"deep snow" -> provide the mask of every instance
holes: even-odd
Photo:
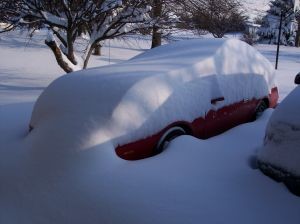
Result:
[[[262,144],[266,124],[273,110],[268,110],[258,121],[242,125],[216,137],[204,141],[187,136],[175,139],[164,153],[151,158],[133,162],[124,161],[116,157],[112,150],[101,150],[97,147],[92,147],[85,151],[62,154],[54,148],[53,153],[44,154],[39,150],[34,151],[26,150],[24,139],[28,132],[28,125],[33,104],[37,97],[47,85],[61,74],[50,51],[42,43],[42,39],[27,43],[22,36],[9,34],[11,38],[1,36],[0,45],[0,154],[0,223],[111,223],[262,223],[293,223],[298,224],[300,220],[300,203],[299,198],[289,193],[284,186],[273,181],[249,166],[249,158],[256,154],[256,149]],[[123,61],[149,48],[150,42],[144,39],[137,40],[129,38],[125,40],[111,41],[110,56],[107,42],[103,50],[104,56],[91,58],[91,65],[104,65]],[[279,64],[278,81],[281,100],[295,87],[293,83],[294,75],[298,73],[300,53],[296,48],[282,47]],[[257,49],[274,63],[276,46],[258,45]]]

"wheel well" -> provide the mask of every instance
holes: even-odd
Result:
[[[267,98],[263,98],[262,101],[267,105],[268,109],[270,104],[269,103],[269,99]]]
[[[164,141],[169,137],[170,137],[169,135],[175,131],[175,132],[181,129],[181,130],[183,133],[182,134],[190,135],[191,134],[191,130],[189,126],[185,124],[180,123],[176,123],[168,128],[160,138],[157,144],[156,149],[156,154],[161,153],[164,149]]]
[[[264,110],[267,110],[265,109],[269,108],[269,100],[268,98],[264,98],[260,100],[259,100],[257,104],[256,105],[256,106],[253,118],[252,119],[253,121],[257,119],[259,117],[260,117]]]
[[[185,130],[183,131],[185,131],[187,135],[191,135],[192,134],[192,130],[187,124],[179,123],[176,125],[173,126],[175,127],[176,126],[181,128]]]

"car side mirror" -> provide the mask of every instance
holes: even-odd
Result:
[[[215,105],[217,102],[224,101],[225,100],[224,97],[217,97],[219,98],[215,98],[211,100],[211,104]]]
[[[294,83],[299,85],[300,83],[300,73],[298,73],[295,77]]]

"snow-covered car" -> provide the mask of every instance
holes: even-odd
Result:
[[[279,182],[284,182],[291,192],[292,192],[300,197],[300,99],[300,86],[297,86],[277,107],[272,114],[267,126],[263,147],[258,151],[258,166],[262,172],[271,177]],[[299,74],[295,79],[295,84],[300,84]]]
[[[53,138],[52,143],[56,143],[56,147],[73,147],[81,149],[107,144],[112,144],[118,157],[128,160],[134,160],[149,157],[160,153],[172,139],[180,135],[186,134],[205,139],[223,132],[239,124],[253,120],[259,114],[268,107],[275,107],[278,99],[278,93],[275,81],[275,72],[270,62],[252,47],[241,41],[233,39],[198,39],[177,42],[149,50],[128,61],[119,64],[84,70],[60,77],[48,86],[38,99],[34,107],[30,123],[31,135],[37,135],[33,138]]]

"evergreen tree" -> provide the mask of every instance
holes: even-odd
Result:
[[[288,45],[295,46],[295,41],[297,29],[297,23],[295,19],[295,15],[293,10],[294,8],[294,0],[274,0],[270,2],[270,8],[267,15],[263,19],[262,25],[258,32],[261,42],[271,44],[277,44],[279,32],[280,19],[282,15],[282,24],[281,31],[280,44],[284,45]]]

